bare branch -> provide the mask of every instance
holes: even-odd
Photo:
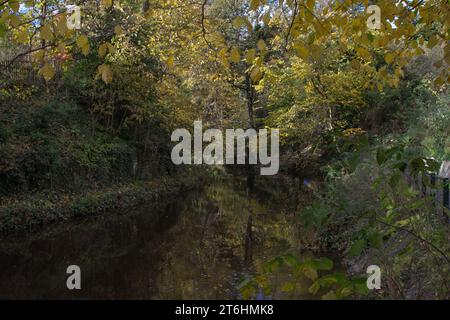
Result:
[[[285,42],[284,49],[286,50],[287,48],[289,39],[293,26],[298,13],[298,5],[297,0],[294,0],[294,3],[295,7],[293,13],[293,14],[285,40]]]

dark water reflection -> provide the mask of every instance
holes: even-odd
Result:
[[[167,198],[166,203],[141,207],[51,226],[30,236],[2,239],[0,246],[0,298],[90,298],[113,299],[224,299],[240,298],[236,285],[241,277],[252,272],[258,265],[274,256],[282,253],[299,251],[299,238],[291,205],[298,202],[301,192],[296,192],[294,197],[291,190],[300,188],[298,182],[287,184],[290,189],[285,192],[281,190],[274,194],[270,191],[260,190],[253,196],[247,196],[245,183],[222,181],[205,186],[202,190]],[[80,266],[82,274],[82,290],[71,290],[66,289],[67,267],[74,264]]]

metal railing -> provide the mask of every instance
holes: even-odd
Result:
[[[13,62],[9,61],[0,61],[0,83],[4,84],[7,83],[13,83],[25,81],[35,81],[38,79],[36,71],[33,67],[31,60],[27,55],[19,60]]]
[[[436,173],[428,173],[426,174],[419,174],[412,177],[408,175],[407,178],[410,186],[414,188],[420,192],[422,196],[426,196],[430,197],[434,199],[434,203],[436,210],[439,214],[443,214],[448,220],[450,223],[450,179],[438,176]]]

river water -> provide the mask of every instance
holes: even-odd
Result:
[[[177,195],[168,195],[166,199],[156,204],[152,203],[86,218],[81,218],[49,226],[26,236],[15,236],[2,239],[0,245],[0,298],[101,299],[240,299],[241,295],[237,287],[244,277],[254,274],[263,263],[280,254],[311,255],[304,248],[304,237],[298,233],[296,212],[308,196],[299,180],[267,181],[256,185],[254,192],[249,192],[244,180],[234,178],[230,179],[219,179],[196,190]],[[81,290],[68,290],[66,286],[67,277],[66,270],[69,265],[78,265],[81,270]],[[290,298],[310,298],[306,288],[300,286]]]

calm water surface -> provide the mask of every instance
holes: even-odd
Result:
[[[270,188],[257,188],[250,197],[244,182],[235,179],[211,183],[199,190],[167,198],[157,204],[150,204],[49,226],[25,237],[15,236],[2,239],[0,245],[0,298],[39,298],[154,299],[230,299],[241,298],[237,285],[242,277],[251,274],[264,262],[277,255],[289,252],[301,253],[301,238],[295,225],[296,221],[295,211],[304,194],[300,183],[294,180],[284,181]],[[69,265],[80,265],[82,276],[82,289],[70,291],[66,287],[66,270]],[[309,298],[306,290],[299,290],[299,298]]]

